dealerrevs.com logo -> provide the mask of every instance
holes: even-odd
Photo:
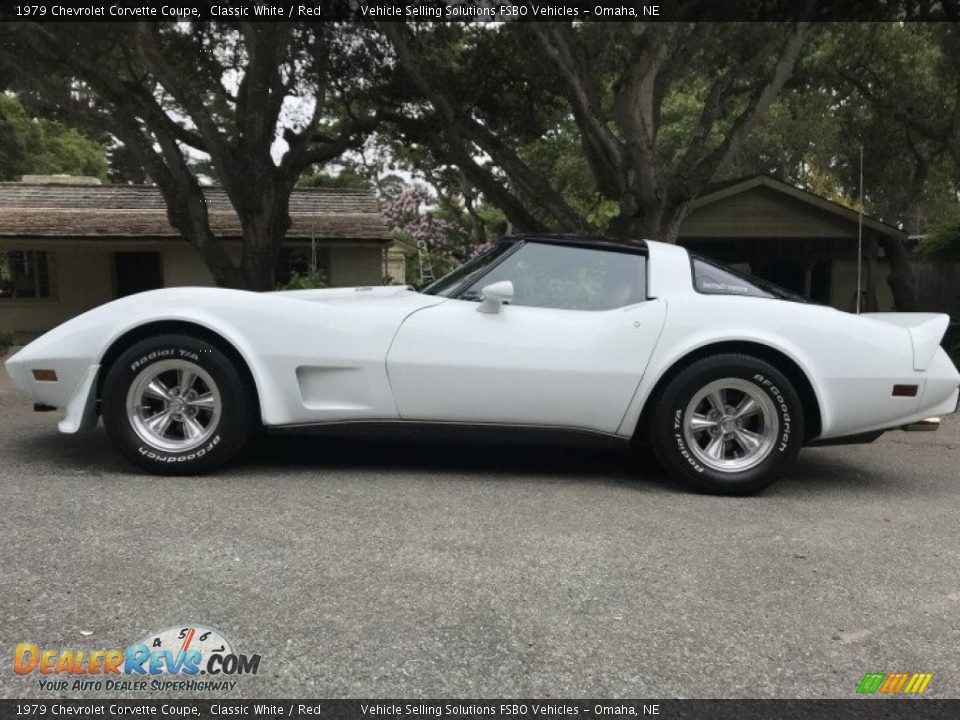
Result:
[[[135,692],[151,690],[170,691],[231,691],[237,684],[237,677],[256,675],[261,661],[260,654],[240,654],[235,651],[233,643],[221,632],[201,625],[184,625],[153,633],[125,649],[69,649],[63,650],[40,647],[32,643],[21,643],[16,646],[14,657],[14,673],[24,677],[36,677],[39,689],[56,692],[69,691],[88,691]]]

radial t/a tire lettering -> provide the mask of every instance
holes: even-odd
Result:
[[[798,393],[785,375],[765,360],[742,354],[723,354],[697,361],[680,371],[656,397],[650,424],[650,440],[656,456],[674,478],[697,491],[715,494],[742,495],[754,493],[772,484],[796,457],[804,439],[804,415]]]
[[[254,391],[245,375],[232,358],[215,345],[190,335],[165,334],[139,341],[123,353],[106,372],[101,399],[101,412],[108,435],[126,457],[150,472],[159,474],[184,475],[207,472],[229,461],[247,442],[256,424]]]

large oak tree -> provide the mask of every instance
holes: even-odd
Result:
[[[855,24],[836,29],[835,40],[827,57],[833,84],[845,100],[845,108],[866,104],[849,136],[865,147],[865,165],[870,184],[867,189],[867,206],[916,232],[930,229],[917,213],[932,187],[952,186],[952,201],[955,206],[960,184],[960,5],[954,0],[944,0],[938,23],[909,23]],[[888,239],[883,246],[893,269],[888,279],[899,310],[916,309],[910,260],[903,246]],[[944,173],[944,159],[952,166]]]
[[[143,168],[164,195],[171,224],[196,247],[219,285],[257,289],[272,288],[275,261],[289,223],[289,193],[305,169],[337,160],[347,149],[358,146],[378,122],[369,98],[377,92],[371,70],[382,65],[369,56],[379,45],[365,41],[363,26],[334,24],[305,26],[283,23],[16,23],[0,27],[0,61],[22,96],[80,126],[110,133]],[[239,264],[233,260],[224,243],[212,233],[196,160],[206,160],[240,218],[242,237]]]
[[[738,151],[792,77],[806,44],[819,26],[799,20],[785,23],[610,23],[578,24],[562,23],[508,24],[500,27],[381,24],[409,81],[413,99],[393,121],[405,138],[431,147],[437,160],[453,164],[520,229],[577,231],[593,224],[525,154],[525,142],[560,135],[572,120],[597,193],[618,209],[601,230],[674,241],[691,202]],[[812,12],[816,2],[798,6],[800,14]]]

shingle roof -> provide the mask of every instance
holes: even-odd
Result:
[[[158,189],[150,186],[104,185],[75,185],[0,183],[0,237],[114,237],[173,238],[179,235],[169,224],[163,199]],[[291,226],[286,238],[363,239],[387,240],[391,235],[380,218],[376,197],[370,191],[296,188],[292,193],[290,203]],[[205,188],[211,227],[218,236],[240,237],[240,223],[222,188]]]

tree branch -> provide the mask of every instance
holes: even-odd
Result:
[[[765,114],[772,102],[792,75],[801,53],[810,36],[818,29],[811,22],[797,22],[792,25],[774,66],[766,80],[759,85],[749,99],[746,107],[736,118],[727,134],[715,149],[691,166],[691,172],[686,172],[681,168],[680,182],[671,190],[679,196],[691,198],[714,177],[718,169],[725,165]]]
[[[547,55],[559,69],[567,87],[568,96],[582,139],[587,156],[598,182],[609,195],[617,196],[623,189],[624,160],[622,144],[609,129],[604,121],[592,76],[587,70],[588,65],[581,52],[576,49],[571,26],[563,23],[535,23],[530,27],[538,36]]]
[[[379,28],[393,44],[398,60],[423,96],[432,106],[445,131],[449,157],[459,165],[464,174],[508,214],[511,221],[527,230],[546,229],[543,223],[526,210],[523,203],[472,156],[474,144],[489,155],[493,161],[503,168],[511,179],[528,197],[537,202],[552,216],[560,228],[572,230],[583,226],[580,217],[544,179],[532,171],[513,150],[494,133],[471,117],[455,110],[452,101],[429,79],[421,60],[409,43],[406,24],[397,23],[382,23]],[[410,124],[396,112],[391,112],[394,123],[401,127]]]

